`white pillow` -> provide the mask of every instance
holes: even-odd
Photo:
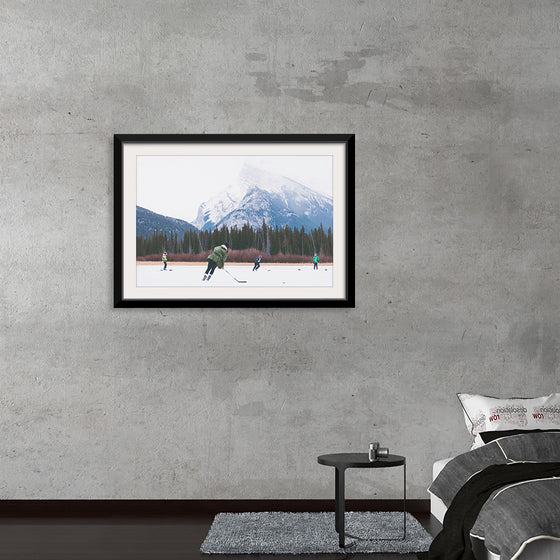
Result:
[[[560,393],[551,393],[550,395],[536,398],[514,398],[506,399],[462,393],[457,394],[463,408],[465,423],[469,431],[476,438],[473,447],[477,447],[483,444],[478,434],[484,431],[516,430],[551,429],[560,428]]]

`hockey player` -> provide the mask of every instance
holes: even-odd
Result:
[[[168,252],[164,251],[162,256],[163,268],[162,270],[166,271],[167,267],[167,253]]]
[[[228,249],[226,245],[223,244],[214,248],[214,249],[207,259],[208,265],[204,275],[203,280],[210,280],[216,268],[217,267],[223,270],[226,261]]]
[[[260,254],[259,256],[254,262],[254,266],[253,271],[255,271],[259,269],[260,267],[260,262],[262,258],[262,257]]]
[[[319,256],[315,253],[312,260],[313,262],[313,268],[314,270],[318,270],[318,268]]]

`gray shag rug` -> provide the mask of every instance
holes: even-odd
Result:
[[[215,518],[208,535],[201,546],[201,552],[207,554],[284,554],[327,553],[368,553],[383,552],[410,553],[428,550],[433,538],[411,514],[407,513],[406,526],[406,539],[403,540],[403,512],[347,512],[345,518],[345,533],[356,537],[346,536],[346,549],[339,548],[333,512],[303,513],[277,512],[246,512],[244,513],[219,513]],[[385,540],[364,540],[366,539],[387,539]]]

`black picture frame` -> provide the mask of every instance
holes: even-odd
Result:
[[[355,307],[355,135],[349,134],[114,134],[114,307],[312,307],[339,308]],[[162,271],[161,264],[142,264],[136,250],[143,243],[162,241],[163,246],[172,242],[173,232],[165,233],[147,219],[140,222],[139,202],[164,198],[172,203],[175,196],[183,196],[193,205],[206,187],[188,185],[200,182],[201,177],[219,182],[218,171],[239,163],[237,158],[242,158],[250,170],[253,160],[271,162],[281,170],[270,177],[287,177],[281,171],[291,162],[312,174],[321,172],[327,178],[330,164],[332,192],[332,226],[306,230],[301,225],[302,247],[307,235],[314,242],[318,232],[331,235],[332,263],[321,264],[317,276],[310,275],[311,261],[294,265],[291,269],[272,264],[265,270],[270,276],[259,275],[249,267],[241,269],[242,264],[228,262],[212,282],[202,282],[205,264],[199,264],[194,282],[192,268],[177,266]],[[137,226],[146,221],[153,226],[145,238],[137,235]],[[198,238],[212,237],[213,226],[206,226],[197,233]],[[167,188],[172,195],[157,199],[153,194]],[[155,212],[158,217],[178,219],[165,211]],[[202,172],[195,176],[195,164],[204,166]],[[234,232],[222,224],[220,232]],[[236,250],[235,246],[229,248],[228,255],[234,255]],[[248,184],[248,180],[244,178],[237,181]],[[209,254],[213,247],[205,247]],[[289,232],[298,230],[296,225]]]

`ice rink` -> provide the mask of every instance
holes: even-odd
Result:
[[[194,265],[176,264],[170,263],[167,271],[162,271],[161,265],[147,264],[137,264],[137,287],[218,287],[295,287],[332,287],[332,265],[319,265],[319,270],[313,270],[313,265],[263,265],[256,271],[252,271],[253,265],[226,265],[225,269],[229,274],[218,268],[210,281],[202,281],[206,267],[205,264]],[[245,282],[239,283],[232,277]]]

